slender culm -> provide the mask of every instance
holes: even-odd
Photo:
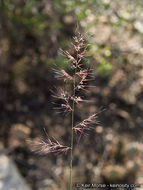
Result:
[[[74,134],[74,115],[75,105],[75,101],[73,98],[72,111],[72,124],[71,129],[72,127],[71,132],[71,147],[70,147],[71,149],[70,152],[71,150],[70,155],[70,190],[72,190],[72,167],[73,153],[73,148]],[[73,97],[75,97],[75,84],[76,80],[75,82],[76,78],[75,77],[76,73],[76,69],[78,68],[75,68],[74,79],[73,86],[74,92],[73,93]]]

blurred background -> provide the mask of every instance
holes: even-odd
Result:
[[[92,66],[95,80],[92,83],[96,88],[91,88],[85,93],[85,97],[93,102],[81,105],[76,112],[76,123],[86,118],[92,113],[103,107],[107,109],[99,115],[100,125],[95,126],[94,130],[82,138],[79,144],[75,141],[75,145],[73,163],[73,182],[90,183],[130,183],[143,184],[143,77],[143,1],[139,0],[117,0],[113,1],[109,0],[92,0],[88,1],[84,0],[36,0],[0,0],[0,107],[1,111],[0,118],[0,156],[5,156],[12,161],[14,165],[18,168],[17,172],[21,175],[32,190],[66,190],[69,182],[69,155],[58,155],[50,154],[47,156],[40,156],[33,153],[30,146],[26,141],[29,138],[33,140],[40,136],[44,135],[44,127],[50,136],[54,136],[60,143],[70,145],[70,127],[71,123],[69,114],[66,118],[63,114],[57,114],[52,103],[54,100],[52,96],[51,89],[63,87],[64,83],[56,79],[52,68],[56,65],[61,68],[68,69],[68,64],[64,57],[58,52],[60,48],[70,51],[72,39],[77,29],[82,33],[86,35],[89,45],[87,55],[87,63]],[[2,178],[0,178],[0,189],[5,190]]]

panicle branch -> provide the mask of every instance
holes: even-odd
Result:
[[[69,80],[69,81],[73,81],[75,79],[73,77],[68,74],[65,70],[61,70],[62,76],[65,77],[64,81]]]
[[[72,109],[68,102],[63,103],[65,104],[61,104],[61,108],[65,110],[64,111],[65,113],[69,113],[72,112]]]
[[[69,60],[71,62],[74,64],[77,64],[77,60],[71,55],[70,54],[68,51],[63,51],[63,52]]]
[[[85,130],[88,131],[86,130],[91,130],[93,128],[93,124],[97,124],[98,123],[97,118],[97,113],[95,113],[93,114],[86,119],[85,119],[74,127],[74,130],[77,135],[78,132],[81,136]]]
[[[86,52],[86,48],[84,36],[79,33],[77,33],[79,34],[72,39],[74,39],[74,43],[72,43],[73,47],[75,51],[76,56],[72,55],[67,51],[61,50],[61,51],[63,54],[64,55],[68,58],[69,62],[73,63],[72,64],[72,68],[81,68],[82,64],[79,64],[81,61],[85,56]]]
[[[88,70],[86,69],[80,69],[80,71],[75,74],[78,76],[79,76],[80,80],[76,87],[75,86],[76,90],[80,90],[85,88],[87,84],[86,84],[88,80],[87,78],[88,74]]]
[[[64,101],[65,102],[60,104],[60,105],[64,112],[66,113],[70,113],[72,110],[72,108],[69,101],[73,98],[68,94],[68,92],[63,89],[62,88],[60,92],[58,95],[54,95],[52,96],[58,99],[60,99]]]
[[[71,81],[75,80],[74,79],[72,76],[67,73],[64,69],[58,70],[54,69],[54,71],[56,74],[57,78],[62,79],[65,81],[63,82]]]
[[[53,138],[53,140],[52,140],[49,138],[45,139],[47,140],[43,140],[41,139],[33,141],[33,142],[29,140],[29,144],[30,143],[32,147],[34,152],[39,154],[41,155],[45,155],[52,152],[57,153],[67,153],[70,149],[70,147],[64,146],[60,144],[57,140]]]
[[[73,96],[75,97],[71,97],[73,101],[77,104],[81,103],[79,102],[83,102],[88,101],[83,99],[79,96]]]

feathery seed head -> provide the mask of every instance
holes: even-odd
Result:
[[[98,123],[97,120],[97,113],[95,113],[93,114],[86,119],[85,119],[74,127],[74,130],[76,134],[79,133],[81,134],[79,135],[82,135],[84,131],[91,130],[93,128],[93,124],[97,124]]]
[[[45,155],[52,152],[57,153],[67,153],[68,151],[69,149],[70,151],[70,147],[64,146],[59,143],[56,139],[52,140],[49,138],[45,139],[47,140],[43,140],[41,139],[33,141],[33,142],[29,140],[29,142],[31,145],[33,149],[33,152],[37,153],[41,155]]]

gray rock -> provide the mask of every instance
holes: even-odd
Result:
[[[6,156],[4,155],[0,155],[0,190],[30,190],[30,189],[26,183],[25,182],[21,175],[19,174],[18,170],[15,165],[13,161]]]

